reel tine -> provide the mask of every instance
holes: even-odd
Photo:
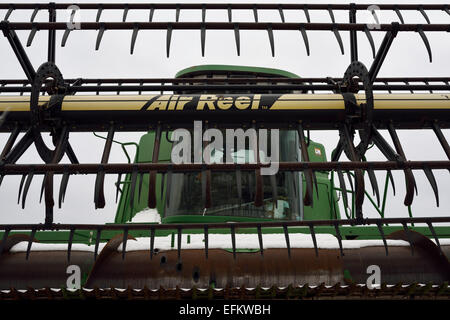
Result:
[[[126,248],[128,237],[128,228],[124,228],[123,241],[122,259],[123,261],[125,258],[126,252]]]
[[[39,7],[36,6],[34,9],[30,19],[30,22],[33,23],[36,16],[39,10]]]
[[[367,24],[364,28],[364,32],[370,44],[372,51],[373,57],[375,60],[375,54],[376,56],[375,49],[374,41],[369,29],[368,30]]]
[[[429,82],[428,81],[424,81],[425,84],[428,88],[429,86]],[[433,94],[433,90],[431,89],[429,89],[429,91],[432,95]]]
[[[103,9],[103,6],[100,4],[99,3],[96,17],[96,22],[98,23],[100,19]]]
[[[236,243],[235,230],[235,226],[233,225],[230,226],[230,231],[232,243],[233,258],[236,259]]]
[[[22,198],[22,209],[26,208],[25,207],[26,197],[32,180],[34,175],[34,173],[32,170],[28,175],[25,183]]]
[[[142,80],[139,85],[141,86],[139,87],[142,87],[144,83]],[[139,90],[138,93],[138,95],[141,95],[142,94],[142,90]]]
[[[420,5],[418,10],[419,10],[422,15],[425,19],[428,24],[432,24],[431,23],[429,18],[424,10],[422,5]]]
[[[388,256],[388,248],[387,243],[382,226],[381,222],[379,221],[376,222],[378,230],[382,238],[383,244],[385,248],[386,256]]]
[[[206,224],[204,227],[204,234],[205,250],[205,256],[207,260],[208,258],[208,230],[209,232],[208,227]]]
[[[152,4],[149,14],[149,22],[152,22],[155,10],[154,6]]]
[[[34,240],[37,229],[35,228],[33,228],[30,236],[30,240],[28,241],[26,255],[26,260],[30,259],[29,258],[30,253],[33,241]]]
[[[342,55],[344,55],[344,49],[342,39],[336,25],[334,25],[333,28],[333,32],[338,42]]]
[[[283,225],[283,229],[285,237],[286,245],[288,252],[288,257],[291,258],[291,252],[290,241],[288,229],[287,225]]]
[[[235,23],[234,26],[235,44],[236,42],[237,55],[240,56],[240,35],[239,24],[237,23]]]
[[[348,207],[348,199],[345,182],[342,171],[338,170],[336,171],[338,176],[340,186],[343,199],[344,208],[347,209]]]
[[[313,93],[315,92],[314,89],[311,89],[311,93],[315,94]],[[312,87],[313,83],[311,80],[309,83]]]
[[[450,15],[450,11],[448,5],[446,5],[443,10],[449,15]]]
[[[139,175],[139,179],[138,194],[138,203],[141,199],[141,194],[143,182],[143,175],[145,175],[141,172]]]
[[[394,7],[394,11],[395,11],[402,25],[403,24],[405,23],[402,15],[399,9],[398,10],[398,6],[395,5]]]
[[[0,187],[2,183],[2,182],[4,178],[4,175],[0,175]]]
[[[124,7],[123,17],[122,22],[126,22],[126,19],[128,14],[129,8],[128,4],[125,4]]]
[[[311,23],[310,16],[307,5],[305,4],[303,8],[304,13],[307,20],[307,23]]]
[[[302,24],[300,28],[300,31],[305,45],[306,53],[307,51],[307,56],[310,56],[310,51],[308,38],[304,25]]]
[[[165,179],[165,173],[161,173],[161,178],[160,193],[160,199],[162,202],[163,198],[164,191]]]
[[[354,190],[353,181],[349,171],[346,171],[347,178],[349,182],[352,193],[354,192]]]
[[[152,259],[154,251],[154,247],[155,233],[155,229],[156,228],[152,227],[150,229],[150,259]]]
[[[409,86],[409,82],[408,81],[404,81],[405,84]],[[410,88],[410,93],[414,94],[413,93],[415,92],[411,89]]]
[[[310,232],[312,239],[316,255],[317,258],[319,254],[318,251],[317,243],[314,227],[311,223],[309,226]]]
[[[135,27],[134,25],[131,41],[130,54],[132,54],[134,53],[134,49],[136,40],[138,34],[139,28],[137,24],[135,24]]]
[[[334,225],[336,233],[336,236],[338,240],[341,256],[344,256],[342,242],[342,237],[340,233],[339,226],[337,222],[335,222]]]
[[[241,205],[242,199],[242,173],[239,166],[238,167],[236,171],[237,190],[238,194],[239,202]]]
[[[263,247],[263,243],[262,234],[261,225],[258,225],[257,227],[258,239],[260,250],[261,256],[263,256],[263,252],[264,248]]]
[[[101,82],[98,82],[97,85],[98,86],[100,87],[101,86]],[[96,91],[96,95],[99,95],[99,91]]]
[[[372,188],[373,192],[374,195],[375,193],[377,200],[377,205],[380,206],[380,196],[379,189],[376,177],[374,172],[372,169],[368,169],[367,171]]]
[[[276,180],[276,175],[274,174],[275,175],[270,175],[269,177],[272,190],[272,197],[274,205],[274,208],[277,207],[278,195],[277,185]]]
[[[96,42],[95,50],[97,51],[98,50],[104,33],[105,29],[105,28],[104,24],[101,24],[99,30],[97,37]]]
[[[167,58],[169,58],[170,50],[171,39],[172,35],[172,31],[173,29],[172,24],[169,23],[167,27],[166,45],[166,50]]]
[[[135,190],[136,188],[137,176],[138,172],[136,168],[134,168],[132,172],[131,178],[130,193],[130,208],[133,209],[134,207]]]
[[[27,176],[26,174],[23,174],[20,182],[18,195],[17,204],[20,204],[20,198],[21,196],[24,183]]]
[[[414,250],[413,243],[411,237],[410,231],[408,227],[407,226],[406,222],[402,222],[402,225],[405,232],[407,236],[408,241],[410,244],[411,249],[411,253],[414,257]]]
[[[387,174],[392,185],[393,190],[393,194],[395,197],[395,185],[393,177],[391,170],[387,170]]]
[[[9,18],[14,9],[12,5],[10,6],[9,7],[9,8],[4,18],[4,19],[6,22]]]
[[[43,196],[45,187],[45,182],[47,177],[47,173],[45,174],[44,174],[41,185],[40,194],[39,203],[43,202],[42,201]]]
[[[331,5],[328,5],[328,6],[327,10],[330,16],[331,20],[333,24],[335,23],[335,19],[334,14],[332,10]]]
[[[204,57],[205,51],[206,32],[206,28],[204,24],[201,27],[201,47],[202,57]]]
[[[436,180],[432,171],[428,166],[424,166],[424,168],[423,170],[432,188],[436,199],[436,204],[438,208],[439,206],[439,200],[438,189]]]
[[[177,4],[176,7],[176,22],[179,22],[180,13],[181,9],[179,4]]]
[[[202,4],[202,23],[205,23],[206,21],[206,5],[204,4]]]
[[[436,242],[436,246],[437,245],[441,255],[443,255],[442,249],[441,248],[440,243],[434,228],[431,222],[432,221],[427,221],[427,223],[428,227]]]
[[[227,9],[228,17],[228,22],[231,23],[232,23],[232,12],[231,5],[228,5]]]
[[[97,172],[96,177],[94,194],[94,198],[95,208],[104,208],[105,204],[104,189],[104,181],[105,175],[104,171],[100,166],[100,170]],[[111,149],[115,131],[114,125],[111,124],[107,135],[101,160],[101,164],[106,164],[108,161]]]
[[[270,23],[267,29],[271,49],[272,57],[276,56],[275,55],[274,38],[272,26]]]
[[[29,47],[30,47],[37,31],[37,27],[36,26],[32,26],[32,30],[31,30],[27,40],[26,46]]]
[[[430,45],[428,40],[423,30],[423,29],[422,25],[418,25],[417,29],[416,31],[418,32],[422,39],[424,43],[428,53],[430,64],[432,61],[432,53]]]
[[[313,171],[309,169],[304,171],[305,178],[306,184],[306,190],[304,198],[304,204],[308,206],[312,206],[313,204],[313,176],[315,176],[314,172]],[[307,145],[304,134],[303,127],[301,123],[299,123],[297,128],[300,144],[302,162],[303,161],[309,162],[309,157],[307,149]]]
[[[384,81],[384,84],[387,86],[390,84],[386,81]],[[387,90],[389,94],[392,94],[392,91],[389,89]]]
[[[279,5],[278,9],[282,23],[285,23],[285,18],[282,5]]]
[[[263,204],[263,177],[261,174],[261,170],[259,169],[258,168],[255,172],[256,188],[255,192],[254,205],[257,207],[261,207]]]
[[[59,208],[61,208],[61,205],[65,198],[66,191],[68,183],[69,177],[70,176],[68,171],[65,171],[63,174],[60,186],[58,201]]]
[[[155,171],[150,171],[149,177],[148,198],[148,204],[149,208],[155,208],[157,204],[156,193],[156,188],[157,172]],[[157,163],[159,158],[159,154],[160,146],[161,141],[162,129],[160,124],[157,124],[155,132],[155,136],[152,155],[152,163]]]
[[[118,177],[116,184],[116,190],[115,203],[117,203],[119,193],[120,189],[120,183],[122,174],[120,173],[119,172]]]
[[[68,245],[67,254],[68,262],[70,262],[71,251],[73,240],[75,229],[73,228],[71,228],[69,234]]]
[[[167,173],[167,182],[166,191],[167,207],[171,206],[170,205],[170,194],[172,178],[172,171],[170,168]]]
[[[253,7],[253,11],[255,23],[258,23],[258,13],[256,3]]]
[[[449,160],[450,160],[450,147],[437,122],[436,121],[432,123],[433,132],[434,131],[441,145]]]
[[[3,254],[4,246],[9,235],[10,231],[10,229],[6,228],[8,229],[5,229],[3,237],[1,242],[0,243],[0,257]]]
[[[181,258],[181,254],[182,238],[182,229],[183,228],[179,227],[177,229],[177,250],[178,260],[179,262]]]
[[[101,230],[99,227],[97,230],[95,246],[94,251],[94,260],[96,260],[98,252],[99,245],[100,241],[101,234]]]

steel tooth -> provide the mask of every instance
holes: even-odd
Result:
[[[387,174],[392,185],[393,191],[393,192],[394,197],[396,192],[395,189],[395,185],[393,177],[391,170],[387,170]]]
[[[101,25],[99,29],[98,35],[97,36],[95,50],[97,51],[99,48],[105,29],[105,26],[103,25]]]
[[[126,259],[125,258],[126,253],[126,249],[128,237],[128,228],[124,228],[123,240],[122,244],[123,244],[122,256],[122,260]]]
[[[126,19],[128,14],[129,8],[128,4],[125,4],[124,7],[123,17],[122,22],[126,22]]]
[[[403,23],[404,25],[404,20],[402,15],[400,11],[396,5],[394,9],[394,10],[396,13],[402,25]]]
[[[150,230],[150,259],[152,259],[154,251],[154,247],[155,233],[155,229],[153,226]]]
[[[283,229],[285,237],[286,245],[288,253],[288,257],[291,258],[291,250],[289,234],[287,225],[283,225]]]
[[[430,45],[428,40],[423,30],[423,28],[420,24],[417,28],[417,31],[421,37],[426,47],[428,53],[430,64],[432,61],[432,54]]]
[[[440,243],[434,228],[431,222],[432,221],[427,221],[427,224],[430,231],[435,240],[441,255],[443,255],[442,249],[441,248]]]
[[[305,4],[303,8],[303,10],[305,14],[306,20],[307,18],[307,23],[311,23],[309,12],[307,5]]]
[[[136,40],[138,34],[139,28],[136,24],[133,29],[131,41],[130,54],[132,54],[134,53],[134,49]]]
[[[228,22],[231,23],[232,23],[232,12],[231,5],[228,5],[227,9],[228,17]]]
[[[205,25],[202,25],[201,30],[201,47],[202,57],[204,57],[205,51],[205,47],[206,33],[206,29]]]
[[[5,229],[2,240],[0,243],[0,257],[3,254],[4,246],[9,235],[10,231],[10,229]]]
[[[424,7],[420,5],[418,10],[419,10],[422,15],[425,19],[428,24],[431,24],[430,20],[423,8]]]
[[[206,21],[206,6],[204,3],[202,6],[202,23],[205,23]]]
[[[278,196],[277,183],[276,179],[276,175],[275,174],[269,176],[272,192],[272,197],[274,208],[278,207],[277,206]]]
[[[305,46],[306,52],[307,52],[307,56],[311,55],[310,54],[309,42],[308,38],[304,25],[301,25],[300,29],[301,33]]]
[[[258,23],[258,13],[256,5],[253,6],[253,11],[255,22],[256,23]]]
[[[27,40],[26,46],[29,47],[30,47],[37,31],[37,27],[36,26],[32,26],[32,30],[31,30]]]
[[[285,17],[284,15],[283,8],[280,4],[278,8],[278,9],[282,23],[285,23]]]
[[[137,169],[134,169],[131,176],[130,193],[130,208],[132,209],[134,208],[135,196],[135,190],[137,181],[137,177],[138,173]]]
[[[18,195],[17,204],[20,204],[20,198],[21,196],[24,183],[27,176],[27,174],[23,174],[20,182]]]
[[[428,166],[424,166],[424,168],[423,170],[433,190],[436,200],[436,206],[439,207],[439,200],[438,189],[436,180],[432,171]]]
[[[375,54],[375,48],[374,41],[369,29],[368,30],[367,24],[364,29],[364,32],[370,44],[372,50],[373,58],[375,59],[376,52]]]
[[[61,43],[61,47],[65,47],[66,42],[69,35],[72,30],[67,28],[66,28],[63,35]]]
[[[66,191],[68,183],[69,177],[70,176],[68,171],[64,172],[62,177],[60,187],[58,201],[59,208],[61,208],[61,205],[65,198]]]
[[[264,247],[263,246],[263,241],[262,234],[261,225],[258,225],[257,227],[258,239],[260,250],[261,255],[263,256]]]
[[[409,243],[410,243],[411,253],[413,256],[414,254],[414,248],[413,243],[411,238],[411,234],[409,228],[407,226],[406,222],[402,222],[402,225],[406,235]]]
[[[98,7],[96,18],[96,19],[97,24],[100,20],[100,19],[103,9],[102,5],[100,4]]]
[[[39,8],[37,7],[35,7],[31,16],[30,21],[32,23],[33,23],[36,16],[39,10]]]
[[[335,222],[334,225],[336,233],[336,235],[339,245],[341,256],[344,256],[342,242],[342,237],[340,233],[339,226],[337,222]]]
[[[170,46],[171,42],[172,32],[173,28],[171,24],[168,24],[167,28],[166,45],[166,50],[167,58],[169,58],[170,50]]]
[[[138,193],[138,202],[140,202],[141,198],[142,189],[143,183],[143,178],[144,174],[142,172],[139,174],[139,178]]]
[[[335,19],[334,14],[330,5],[329,4],[327,10],[330,16],[331,20],[333,24],[335,23]]]
[[[69,234],[68,245],[67,254],[68,262],[70,262],[71,251],[75,229],[71,228]]]
[[[236,171],[237,190],[238,194],[239,202],[240,205],[242,202],[242,173],[240,169],[238,168]]]
[[[235,230],[235,226],[233,225],[230,226],[230,231],[232,243],[232,246],[233,258],[236,259],[236,241]]]
[[[14,9],[12,6],[10,6],[4,18],[4,19],[6,22],[9,18]]]
[[[115,202],[117,203],[119,193],[120,189],[120,183],[122,174],[120,173],[119,172],[118,177],[116,184],[116,191]]]
[[[269,24],[268,28],[267,28],[269,40],[271,49],[272,56],[273,58],[275,54],[274,39],[273,30],[272,25]]]
[[[206,224],[204,227],[204,235],[205,251],[205,256],[207,260],[208,258],[208,244],[209,246],[208,242],[209,238],[208,240],[208,227]]]
[[[34,240],[37,229],[35,228],[33,228],[31,233],[30,238],[27,245],[26,258],[27,261],[29,258],[29,256],[31,249],[33,241]]]
[[[381,222],[379,221],[376,222],[378,230],[382,239],[384,247],[385,247],[386,256],[388,256],[388,248],[387,243],[382,226]]]
[[[346,189],[345,182],[342,171],[338,170],[336,171],[338,176],[340,186],[343,199],[344,208],[347,209],[348,209],[348,198]]]
[[[101,229],[97,229],[95,245],[94,250],[94,260],[96,260],[98,252],[100,242],[101,234]]]
[[[156,9],[152,6],[149,13],[149,22],[152,22],[155,10]]]
[[[176,6],[176,22],[179,22],[180,12],[181,11],[180,6],[178,3]]]
[[[373,192],[376,196],[377,200],[377,205],[380,206],[380,196],[379,189],[376,177],[374,172],[372,169],[368,169],[367,171],[372,188]]]
[[[235,23],[237,24],[234,24],[234,31],[236,47],[237,51],[237,55],[240,56],[240,35],[239,24]]]
[[[314,227],[311,223],[311,225],[309,225],[310,232],[312,239],[316,255],[317,258],[319,254],[318,252],[318,249],[316,237]]]
[[[25,207],[26,198],[31,182],[34,175],[34,173],[33,171],[28,174],[24,187],[22,198],[22,209],[26,208]]]
[[[333,32],[338,42],[342,55],[344,55],[344,49],[342,40],[339,32],[336,25],[334,26],[333,27]]]

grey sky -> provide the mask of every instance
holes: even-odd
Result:
[[[237,57],[233,31],[208,31],[206,37],[206,48],[205,57],[201,57],[199,31],[177,31],[173,32],[170,58],[166,58],[165,31],[139,31],[133,56],[129,54],[131,31],[106,31],[99,50],[95,51],[96,31],[75,31],[71,33],[64,48],[60,47],[62,32],[57,32],[57,43],[56,62],[65,78],[173,77],[177,71],[193,65],[208,64],[224,64],[258,66],[284,69],[304,77],[342,76],[349,63],[348,33],[341,32],[346,54],[341,56],[337,42],[332,32],[308,32],[310,43],[311,56],[307,56],[299,31],[275,31],[275,59],[271,55],[266,31],[241,31],[241,56]],[[378,76],[449,76],[450,34],[430,31],[427,35],[433,50],[433,63],[429,64],[426,49],[417,33],[401,33],[396,39]],[[70,178],[66,199],[61,210],[55,209],[55,221],[71,223],[96,223],[113,221],[116,208],[114,201],[114,183],[117,176],[107,176],[105,182],[107,206],[101,210],[94,210],[93,196],[95,176],[74,176]],[[7,176],[0,188],[0,223],[43,222],[44,204],[38,204],[39,193],[42,177],[37,177],[33,181],[24,211],[16,203],[20,177]],[[416,172],[419,195],[413,202],[413,213],[417,216],[435,216],[448,214],[450,206],[450,174],[446,171],[436,171],[441,203],[440,208],[436,208],[432,191],[422,172]],[[399,135],[408,158],[412,160],[425,159],[445,159],[445,155],[432,131],[400,131]],[[71,134],[70,140],[81,162],[88,163],[99,162],[104,142],[90,134]],[[0,78],[26,78],[6,39],[0,35],[0,55],[1,59]],[[393,199],[391,191],[388,205],[387,216],[407,216],[407,209],[403,206],[404,190],[404,180],[402,172],[394,173],[398,195]],[[47,60],[47,32],[41,31],[36,34],[33,44],[26,50],[35,68]],[[338,140],[338,132],[314,132],[310,136],[316,141],[325,144],[328,159]],[[370,47],[365,35],[358,33],[359,58],[367,67],[373,62]],[[201,21],[201,10],[181,10],[180,21]],[[403,11],[405,23],[427,23],[418,11]],[[226,10],[209,10],[205,21],[227,21]],[[450,16],[443,12],[427,12],[432,23],[450,23]],[[175,21],[175,11],[157,10],[153,21]],[[306,21],[303,11],[286,10],[284,14],[288,22]],[[126,21],[148,21],[148,11],[131,10]],[[24,163],[41,163],[33,145],[19,162]],[[277,11],[259,11],[259,20],[277,22],[281,19]],[[241,10],[233,12],[233,20],[238,21],[253,21],[253,12]],[[121,21],[122,11],[108,11],[102,13],[101,21]],[[327,12],[310,11],[312,22],[329,22],[330,18]],[[115,139],[122,141],[138,141],[141,133],[117,133]],[[9,21],[29,21],[31,11],[13,12]],[[111,162],[126,162],[125,158],[119,146],[113,145]],[[383,12],[380,17],[381,24],[399,20],[394,12]],[[82,21],[95,21],[96,11],[83,11]],[[384,160],[380,153],[373,149],[368,152],[368,160]],[[345,12],[335,11],[336,22],[348,22]],[[45,21],[48,17],[48,12],[41,10],[34,21]],[[381,44],[383,33],[373,32],[376,48]],[[420,3],[420,1],[371,1],[370,3]],[[358,13],[357,21],[368,22],[369,13]],[[366,201],[366,215],[375,217],[376,213]],[[19,37],[25,45],[29,32],[18,31]],[[8,135],[0,134],[0,147],[4,145]],[[384,184],[384,174],[378,174],[380,189]],[[68,13],[58,16],[58,21],[66,21]],[[6,15],[6,10],[0,10],[0,20]],[[323,3],[348,3],[345,1],[329,1]],[[283,1],[283,3],[298,3],[299,1]],[[59,177],[57,180],[55,190],[59,189]],[[264,4],[278,1],[259,1]],[[446,138],[450,139],[449,132],[445,131]],[[447,1],[435,1],[432,3],[444,3]],[[315,1],[300,1],[304,3],[312,3]],[[355,3],[369,3],[354,0]]]

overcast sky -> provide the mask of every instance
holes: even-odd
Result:
[[[177,30],[173,32],[170,58],[166,58],[166,32],[155,30],[139,31],[134,53],[130,55],[131,31],[106,31],[99,50],[95,51],[96,31],[76,31],[71,33],[64,48],[60,47],[63,31],[57,31],[56,63],[65,78],[174,77],[177,71],[193,65],[210,64],[229,64],[283,69],[305,77],[341,77],[350,63],[348,33],[340,32],[344,43],[345,55],[341,55],[338,44],[332,32],[326,31],[308,32],[311,54],[307,56],[301,36],[299,31],[274,31],[275,41],[275,57],[271,56],[270,47],[266,31],[241,31],[241,55],[237,57],[233,31],[207,31],[205,57],[201,56],[199,31],[185,31]],[[433,53],[433,63],[429,63],[426,49],[418,33],[400,33],[395,39],[384,64],[379,73],[379,77],[424,76],[450,76],[450,34],[442,32],[427,32]],[[105,181],[106,207],[95,211],[93,200],[95,175],[85,176],[71,176],[62,210],[55,208],[55,221],[67,223],[92,223],[113,222],[116,210],[114,183],[117,176],[107,176]],[[34,177],[24,210],[16,203],[20,176],[6,176],[0,188],[0,223],[31,223],[44,222],[44,204],[39,204],[39,193],[42,177]],[[447,215],[450,208],[450,176],[448,171],[435,171],[440,193],[440,208],[436,207],[433,193],[423,172],[415,172],[420,196],[415,197],[412,208],[414,216],[438,216]],[[412,160],[432,160],[447,159],[432,131],[398,131],[407,157]],[[101,158],[104,141],[94,137],[92,133],[71,133],[70,140],[80,161],[84,163],[98,163]],[[0,35],[0,79],[26,78],[6,39]],[[398,196],[394,198],[389,191],[387,217],[407,217],[407,208],[403,206],[404,192],[404,180],[402,172],[394,172]],[[47,31],[37,32],[31,47],[26,50],[35,69],[47,59]],[[311,133],[312,139],[325,145],[328,159],[339,138],[337,132],[315,131]],[[358,32],[359,60],[369,67],[373,60],[369,43],[364,34]],[[152,21],[175,21],[175,10],[157,10]],[[201,21],[201,10],[181,10],[180,21]],[[284,10],[286,22],[306,22],[303,11]],[[406,23],[427,23],[418,11],[402,11]],[[126,21],[148,21],[148,10],[130,10]],[[259,10],[260,22],[280,22],[278,11],[267,11]],[[227,12],[223,10],[209,10],[205,21],[227,21]],[[33,145],[18,163],[42,163]],[[121,21],[123,12],[119,10],[107,10],[102,13],[101,21]],[[444,12],[428,12],[431,23],[450,23],[450,16]],[[233,12],[233,21],[253,21],[253,11],[237,10]],[[9,20],[15,22],[29,22],[32,11],[13,12]],[[330,22],[330,17],[326,11],[310,11],[312,22]],[[115,140],[137,142],[142,133],[116,133]],[[126,158],[118,145],[113,145],[110,162],[126,162]],[[394,12],[382,11],[379,15],[381,24],[399,20]],[[95,21],[96,10],[82,12],[81,21]],[[369,160],[385,160],[374,147],[367,154]],[[349,22],[345,11],[334,11],[337,22]],[[371,22],[369,13],[359,12],[357,18],[358,22]],[[365,215],[372,217],[378,216],[366,199]],[[380,32],[372,32],[377,49],[380,44],[384,34]],[[34,21],[46,21],[48,14],[45,10],[40,10]],[[421,3],[421,1],[373,1],[369,3]],[[58,21],[67,21],[68,12],[58,11]],[[18,35],[25,46],[28,31],[19,31]],[[60,177],[55,179],[55,199],[57,201]],[[0,147],[3,148],[7,138],[7,134],[0,134]],[[378,174],[378,182],[381,188],[384,184],[384,174]],[[0,20],[6,15],[6,10],[0,10]],[[345,1],[329,1],[323,3],[348,3]],[[450,135],[446,129],[444,133],[449,141]],[[370,2],[354,0],[355,4]],[[283,3],[298,3],[298,1],[283,1]],[[275,1],[258,1],[262,3],[271,3]],[[305,4],[316,1],[300,1]],[[390,137],[383,132],[384,136],[390,141]],[[432,3],[446,3],[437,0]]]

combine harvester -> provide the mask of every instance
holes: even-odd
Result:
[[[356,21],[357,13],[367,10],[367,5],[343,4],[108,4],[86,3],[77,5],[80,10],[97,10],[96,22],[84,22],[76,29],[56,20],[57,13],[67,9],[69,4],[0,4],[6,13],[0,26],[11,47],[18,59],[28,79],[22,80],[0,80],[1,132],[11,133],[0,151],[0,176],[15,175],[21,177],[19,196],[23,208],[32,179],[43,176],[41,194],[45,202],[45,221],[40,224],[0,224],[0,299],[64,298],[187,299],[374,297],[408,297],[449,298],[450,263],[450,216],[395,218],[386,205],[388,189],[395,188],[392,170],[404,172],[406,191],[404,205],[411,208],[417,187],[413,171],[424,171],[439,204],[439,194],[433,170],[450,168],[450,148],[442,130],[450,127],[450,78],[377,78],[378,73],[396,36],[413,32],[425,45],[431,62],[432,54],[426,33],[438,32],[448,41],[450,24],[433,24],[426,12],[437,11],[450,15],[448,5],[377,5],[381,10],[395,11],[401,23],[382,24],[374,29]],[[167,56],[169,56],[172,32],[179,30],[199,30],[203,55],[207,30],[229,30],[234,33],[239,56],[241,30],[260,30],[268,33],[271,50],[274,56],[274,30],[298,30],[299,39],[303,39],[308,56],[310,31],[333,32],[343,54],[345,49],[340,33],[349,32],[351,61],[342,78],[303,78],[281,70],[220,65],[197,66],[180,71],[174,79],[64,79],[55,62],[56,31],[64,31],[61,46],[70,40],[70,32],[98,31],[96,50],[100,46],[103,33],[130,29],[132,55],[139,30],[167,30]],[[54,205],[62,206],[71,175],[96,175],[93,191],[95,208],[105,207],[104,179],[106,175],[118,175],[116,200],[120,197],[114,224],[60,224],[53,221]],[[408,161],[397,133],[398,129],[433,130],[449,161]],[[98,163],[78,163],[76,150],[70,145],[69,132],[94,132],[106,132],[104,148]],[[212,146],[202,140],[203,132],[223,133],[238,128],[255,132],[270,132],[271,150],[263,154],[252,142],[263,145],[268,136],[256,135],[238,148],[222,144]],[[108,163],[115,132],[143,132],[134,160],[127,163]],[[35,71],[16,33],[17,30],[29,30],[28,47],[37,32],[48,32],[48,60]],[[340,137],[329,162],[322,145],[309,139],[310,130],[334,130]],[[172,152],[183,142],[175,137],[180,132],[193,135],[194,155],[183,154],[187,163],[173,163]],[[375,57],[369,67],[358,61],[357,34],[366,35]],[[16,164],[32,143],[36,147],[42,163]],[[176,22],[152,22],[153,12],[173,8]],[[127,22],[128,10],[144,10],[150,13],[150,22]],[[201,22],[179,22],[179,15],[182,10],[201,10]],[[258,13],[264,10],[278,10],[282,22],[258,22]],[[205,22],[208,10],[228,11],[229,22]],[[123,22],[100,22],[102,11],[123,10]],[[403,22],[402,12],[413,10],[424,16],[425,25]],[[307,22],[285,22],[284,13],[288,10],[304,11]],[[233,22],[233,12],[252,9],[255,20],[250,22]],[[373,145],[386,157],[386,161],[369,161],[365,152]],[[329,12],[330,22],[310,22],[309,11]],[[230,157],[232,163],[202,162],[202,147],[209,149],[212,160]],[[31,21],[19,22],[8,21],[17,11],[32,11]],[[363,201],[370,201],[379,213],[380,218],[368,218],[363,209]],[[38,10],[49,11],[49,22],[33,22]],[[335,23],[335,11],[348,12],[349,23]],[[375,171],[386,172],[384,190],[380,193]],[[384,39],[377,50],[371,37],[374,32],[384,33]],[[54,146],[47,146],[42,137],[47,131],[52,135]],[[263,174],[272,164],[279,167],[277,174]],[[392,139],[393,145],[379,133],[385,129]],[[53,185],[56,175],[62,176],[60,186]],[[374,199],[365,189],[369,183],[374,193]],[[71,164],[59,163],[66,154]],[[279,146],[279,159],[274,158],[275,146]]]

